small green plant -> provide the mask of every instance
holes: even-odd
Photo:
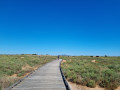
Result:
[[[0,85],[0,90],[2,90],[2,87]]]
[[[87,85],[89,87],[93,88],[97,85],[95,85],[95,81],[94,80],[90,80]]]
[[[7,75],[11,75],[10,76],[14,74],[14,71],[12,70],[7,70]]]
[[[25,73],[26,72],[22,71],[18,73],[17,76],[20,77],[25,75]]]

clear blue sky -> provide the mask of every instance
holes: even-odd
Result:
[[[105,55],[120,56],[120,0],[0,0],[0,54],[19,54],[23,53],[27,54],[28,53],[49,54],[56,55],[60,54],[79,55]]]

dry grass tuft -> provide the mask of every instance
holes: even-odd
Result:
[[[33,67],[29,66],[31,65],[26,64],[26,65],[22,67],[22,70],[26,72],[26,73],[29,72],[33,71],[34,70]]]
[[[2,89],[9,86],[19,79],[21,78],[15,76],[11,76],[9,77],[4,77],[0,78],[0,86]]]

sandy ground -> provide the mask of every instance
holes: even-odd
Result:
[[[68,82],[71,89],[72,90],[103,90],[105,89],[98,86],[94,87],[96,88],[90,88],[85,86],[74,84],[76,83]]]
[[[115,90],[120,90],[120,87],[119,87]]]
[[[97,86],[94,88],[90,88],[85,86],[79,85],[76,84],[71,82],[67,81],[71,89],[72,90],[105,90],[105,88],[100,88],[102,87]],[[120,90],[120,87],[116,88],[118,89],[114,89],[116,90]]]

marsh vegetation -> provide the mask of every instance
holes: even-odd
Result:
[[[120,57],[98,57],[82,56],[73,56],[67,57],[69,56],[64,56],[61,58],[65,60],[62,64],[61,66],[65,76],[67,79],[68,80],[74,83],[86,86],[93,88],[97,86],[95,85],[99,85],[99,86],[109,90],[115,90],[119,85],[120,87]]]

